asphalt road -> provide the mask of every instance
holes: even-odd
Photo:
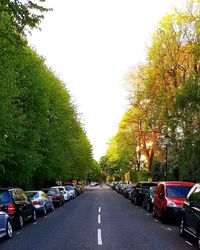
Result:
[[[45,217],[38,218],[37,223],[28,223],[22,231],[15,231],[13,238],[9,240],[0,239],[0,249],[5,250],[93,250],[138,250],[136,249],[161,250],[196,249],[194,242],[189,239],[183,239],[178,234],[178,226],[173,224],[167,225],[163,225],[140,207],[136,207],[128,200],[108,187],[101,188],[91,188],[86,190],[84,194],[65,204],[63,207],[56,209],[54,213],[50,213]]]

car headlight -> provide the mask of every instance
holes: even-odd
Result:
[[[172,201],[167,200],[167,207],[177,207],[177,205]]]

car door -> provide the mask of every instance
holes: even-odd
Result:
[[[200,219],[200,186],[198,186],[192,191],[194,192],[190,193],[184,207],[185,209],[186,221],[189,232],[190,231],[195,235],[197,235],[199,230],[199,224],[198,226]]]
[[[158,187],[156,191],[155,199],[154,201],[154,205],[156,210],[156,214],[159,216],[161,216],[161,212],[164,200],[164,196],[165,192],[164,189],[164,185],[161,183]]]
[[[33,210],[33,208],[30,202],[29,202],[27,197],[23,190],[19,189],[16,189],[16,197],[17,195],[15,203],[18,204],[16,203],[20,204],[21,209],[23,216],[25,220],[31,218]]]
[[[44,192],[41,192],[41,196],[44,202],[45,202],[46,208],[47,210],[51,208],[51,201],[50,200]]]

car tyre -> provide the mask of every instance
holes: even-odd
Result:
[[[179,228],[179,235],[182,237],[184,237],[186,234],[184,230],[185,228],[185,222],[184,218],[181,218],[181,220]],[[199,237],[198,240],[199,242]]]
[[[36,210],[34,209],[32,213],[32,222],[35,222],[37,219]]]
[[[50,208],[51,212],[54,212],[55,208],[53,204],[52,203],[51,210]]]
[[[152,214],[153,218],[157,218],[157,216],[155,212],[155,207],[153,207],[153,209]]]
[[[152,211],[151,210],[151,206],[149,202],[148,201],[146,207],[148,212]]]
[[[22,215],[20,214],[18,218],[17,227],[19,229],[23,229],[24,225],[24,220]]]
[[[136,207],[138,205],[138,201],[136,196],[134,199],[134,203]]]
[[[12,224],[10,220],[7,221],[6,230],[6,238],[9,238],[7,239],[12,238],[13,234],[13,231]]]
[[[47,214],[46,206],[44,206],[43,212],[43,216],[46,216]]]
[[[197,242],[197,248],[200,249],[200,232],[198,233]]]

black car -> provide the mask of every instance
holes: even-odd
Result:
[[[63,206],[65,202],[64,198],[64,194],[63,196],[62,191],[57,188],[50,188],[47,194],[48,197],[50,197],[54,205],[55,206],[59,207]]]
[[[29,220],[36,221],[36,213],[35,208],[32,204],[28,199],[25,193],[22,189],[18,188],[1,188],[0,191],[0,211],[3,211],[7,213],[10,217],[12,222],[20,229],[24,227],[24,222]]]
[[[151,182],[138,182],[134,189],[133,190],[131,194],[131,203],[133,203],[137,206],[138,205],[142,205],[143,203],[144,197],[146,190],[153,186],[157,186],[157,183]]]
[[[186,201],[183,204],[181,220],[179,230],[179,234],[183,237],[187,234],[192,235],[193,237],[197,239],[198,245],[199,250],[200,248],[200,183],[198,183],[194,185],[188,194]]]
[[[147,210],[149,212],[151,212],[153,210],[154,202],[154,195],[156,190],[156,186],[153,186],[151,187],[145,191],[145,193],[143,203],[143,208]]]

